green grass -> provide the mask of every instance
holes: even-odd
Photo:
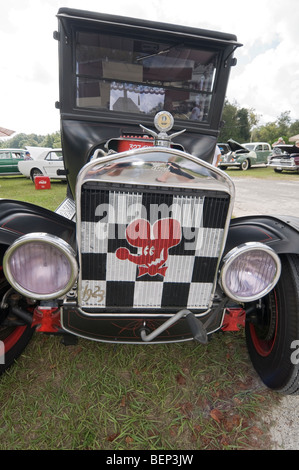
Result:
[[[21,176],[12,176],[8,177],[0,177],[0,198],[5,198],[24,201],[44,207],[54,211],[63,200],[66,194],[66,183],[59,181],[60,180],[51,181],[51,189],[45,190],[41,190],[35,189],[35,186],[31,180]]]
[[[57,337],[36,335],[17,363],[1,380],[0,395],[0,449],[31,450],[41,449],[116,450],[210,450],[267,448],[269,444],[264,426],[260,421],[260,413],[268,408],[272,394],[259,384],[249,363],[242,333],[228,333],[215,336],[206,347],[192,343],[181,344],[136,346],[132,345],[109,345],[80,340],[77,346],[63,346]]]
[[[191,342],[178,344],[138,346],[105,344],[79,339],[78,344],[66,347],[61,342],[61,338],[35,333],[32,341],[14,366],[0,380],[0,450],[92,450],[173,450],[267,449],[270,445],[267,430],[260,417],[279,400],[277,395],[269,391],[259,382],[248,358],[243,331],[234,333],[219,333],[213,336],[207,346]],[[58,182],[51,185],[51,190],[35,190],[33,183],[23,178],[0,178],[0,197],[21,199],[53,209],[64,199],[66,184]]]
[[[245,171],[239,170],[241,169],[232,168],[225,170],[228,175],[232,178],[253,178],[285,181],[289,180],[299,181],[299,177],[298,173],[284,171],[281,173],[276,173],[272,168],[266,167],[253,167]]]

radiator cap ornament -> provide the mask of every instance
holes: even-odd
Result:
[[[174,124],[174,119],[172,115],[168,112],[166,111],[162,111],[158,113],[157,113],[154,119],[154,123],[157,130],[161,132],[167,132],[172,129],[172,128]]]
[[[171,148],[171,142],[172,138],[176,137],[186,131],[186,129],[177,132],[169,136],[168,136],[167,132],[172,129],[174,123],[174,119],[170,112],[165,111],[161,111],[156,114],[154,120],[154,124],[156,128],[160,133],[158,134],[152,130],[145,127],[141,124],[138,125],[145,131],[154,137],[154,146],[158,146]]]

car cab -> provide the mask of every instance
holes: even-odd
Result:
[[[268,156],[270,155],[271,151],[271,147],[269,143],[263,142],[250,142],[252,143],[247,143],[243,144],[244,147],[251,151],[255,152],[256,156],[256,161],[252,160],[252,165],[257,164],[267,164]]]

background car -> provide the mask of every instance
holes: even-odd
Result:
[[[65,181],[66,177],[63,173],[61,175],[56,172],[59,170],[64,170],[63,158],[62,149],[51,149],[50,151],[46,151],[41,153],[37,159],[33,160],[23,161],[19,163],[19,171],[25,176],[32,179],[33,182],[35,177],[40,175],[47,176],[51,179],[61,179]]]
[[[219,149],[220,149],[222,155],[224,155],[230,152],[231,151],[230,147],[228,143],[219,143],[217,144]]]
[[[21,174],[18,168],[18,163],[23,161],[25,157],[25,149],[0,149],[0,176],[15,175],[19,175]]]
[[[273,168],[275,172],[282,172],[283,170],[287,171],[291,171],[299,173],[299,148],[295,145],[275,145],[276,152],[272,154],[269,158],[268,166]],[[277,147],[281,153],[277,153]]]
[[[228,143],[231,151],[221,156],[219,166],[222,169],[226,169],[229,167],[236,167],[242,170],[246,170],[254,166],[264,165],[268,165],[268,158],[271,153],[271,147],[269,143],[263,142],[256,142],[240,144],[230,139],[227,143]]]
[[[221,155],[225,155],[231,151],[230,146],[227,144],[219,143],[221,144],[217,144],[218,147],[221,153]]]

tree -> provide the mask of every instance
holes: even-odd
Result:
[[[276,122],[270,122],[265,125],[260,126],[257,131],[256,136],[256,140],[259,141],[267,142],[271,144],[273,144],[273,142],[277,141],[278,137],[283,136],[279,134],[279,131]]]
[[[250,128],[249,121],[248,110],[244,108],[242,108],[237,111],[236,117],[237,121],[237,126],[239,138],[239,141],[245,143],[243,142],[248,142],[250,139]]]
[[[219,141],[221,142],[225,142],[229,140],[232,136],[233,130],[235,129],[236,125],[236,105],[235,105],[231,103],[226,100],[224,106],[222,116],[223,127],[221,129],[219,136]]]
[[[60,132],[58,131],[55,133],[45,136],[33,134],[23,134],[25,133],[16,134],[13,138],[3,140],[0,144],[0,148],[16,148],[23,149],[26,147],[42,147],[57,148],[61,148],[61,143]]]
[[[274,122],[269,122],[266,124],[259,127],[257,134],[257,139],[263,141],[268,142],[272,145],[280,136],[284,139],[287,144],[290,137],[295,134],[299,132],[299,121],[295,121],[292,125],[290,115],[290,111],[283,111]]]
[[[286,112],[282,112],[278,117],[276,121],[276,124],[279,131],[278,133],[282,135],[287,135],[288,133],[289,128],[291,124],[290,111],[284,111]]]
[[[223,110],[222,117],[224,124],[220,132],[218,140],[220,142],[225,142],[230,139],[237,141],[241,144],[250,141],[261,141],[273,144],[279,137],[283,137],[286,143],[289,143],[289,137],[299,134],[299,120],[292,121],[290,115],[290,111],[285,111],[280,114],[275,121],[259,126],[258,125],[261,116],[258,116],[253,109],[241,108],[239,106],[236,102],[232,103],[226,101]]]
[[[289,137],[291,137],[295,135],[299,134],[299,120],[294,121],[290,126],[289,131]]]
[[[230,139],[234,140],[240,143],[244,143],[249,141],[251,134],[251,130],[257,123],[259,118],[255,113],[253,109],[241,108],[239,106],[236,102],[231,103],[226,100],[224,106],[222,117],[224,124],[220,132],[219,138],[219,142],[225,142]]]
[[[59,132],[55,132],[57,133],[49,134],[43,139],[42,144],[41,146],[46,147],[55,148],[59,148],[61,147],[61,143],[60,134]]]

